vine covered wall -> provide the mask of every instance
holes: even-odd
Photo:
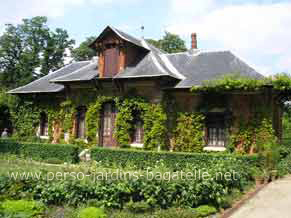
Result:
[[[130,146],[134,124],[134,115],[137,111],[143,123],[144,133],[144,149],[151,150],[159,149],[179,151],[198,152],[202,151],[205,144],[205,123],[207,112],[213,109],[217,109],[225,108],[231,112],[232,116],[229,120],[231,124],[229,129],[231,134],[227,145],[228,151],[237,151],[241,153],[253,153],[259,150],[258,146],[260,138],[257,130],[263,131],[261,126],[273,125],[272,113],[266,113],[256,106],[259,104],[266,105],[267,97],[264,92],[258,92],[261,94],[243,94],[223,93],[220,89],[226,84],[222,81],[220,88],[209,88],[193,89],[194,95],[187,91],[179,91],[172,93],[168,92],[163,94],[162,101],[155,101],[136,95],[126,95],[118,96],[111,92],[102,94],[95,91],[83,89],[66,98],[58,98],[58,100],[53,96],[40,100],[33,99],[23,101],[18,105],[16,110],[11,114],[18,118],[14,120],[17,135],[22,139],[28,136],[34,136],[38,125],[40,112],[44,112],[48,114],[49,128],[49,134],[50,142],[56,143],[63,142],[67,132],[71,143],[79,143],[80,140],[76,139],[75,132],[75,126],[76,108],[82,106],[86,108],[85,121],[86,138],[85,142],[81,140],[82,144],[88,146],[95,146],[99,144],[100,121],[102,109],[102,105],[107,102],[114,102],[118,111],[116,116],[114,136],[120,147],[124,148]],[[254,87],[257,85],[247,80],[244,83],[250,87]],[[227,84],[230,84],[231,90],[238,85],[227,80]],[[267,120],[268,125],[262,125],[264,119]],[[255,87],[247,90],[258,91]],[[263,115],[259,118],[258,114]]]

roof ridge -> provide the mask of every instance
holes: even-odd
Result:
[[[166,55],[167,54],[161,54],[159,55],[167,68],[180,79],[182,80],[186,79],[186,77],[180,73],[168,58]]]

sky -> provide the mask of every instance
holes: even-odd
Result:
[[[63,28],[67,30],[71,38],[76,39],[76,46],[88,36],[97,36],[108,25],[118,28],[138,38],[144,37],[158,39],[167,31],[177,34],[185,41],[188,48],[190,47],[190,36],[192,32],[197,32],[198,48],[202,50],[229,50],[259,72],[265,75],[269,75],[282,72],[291,73],[291,1],[269,0],[8,0],[0,0],[1,4],[0,13],[0,35],[5,29],[5,23],[19,24],[23,18],[30,18],[34,16],[47,16],[49,28]],[[144,31],[141,31],[141,26],[144,26]]]

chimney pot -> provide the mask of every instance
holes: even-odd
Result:
[[[196,33],[192,33],[191,36],[191,49],[197,49],[197,37]]]

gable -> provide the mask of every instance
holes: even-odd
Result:
[[[98,37],[91,46],[96,49],[99,57],[99,78],[112,78],[129,66],[133,66],[137,64],[145,55],[148,51],[138,42],[140,41],[131,37],[122,35],[120,31],[107,27]]]

